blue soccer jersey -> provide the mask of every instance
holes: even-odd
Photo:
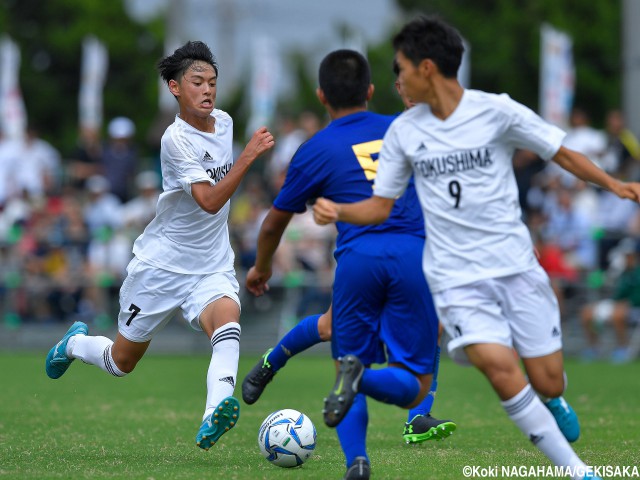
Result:
[[[359,112],[335,120],[300,147],[294,156],[289,167],[283,187],[274,202],[274,206],[280,210],[297,213],[305,212],[308,203],[321,196],[339,203],[351,203],[370,198],[373,192],[373,184],[377,170],[377,162],[384,134],[395,117],[366,112]],[[424,226],[422,213],[412,181],[403,196],[396,201],[389,219],[380,225],[356,225],[340,222],[336,224],[338,232],[337,243],[338,251],[346,245],[363,238],[363,234],[391,232],[412,234],[424,237]]]
[[[349,353],[357,355],[364,364],[391,362],[403,364],[416,373],[433,373],[437,337],[438,320],[421,264],[425,236],[423,218],[414,185],[411,181],[404,194],[396,201],[390,217],[383,224],[362,226],[339,222],[335,256],[337,260],[333,291],[332,355],[337,358]],[[395,117],[365,112],[359,112],[335,120],[300,147],[291,161],[284,184],[274,203],[274,208],[295,213],[304,212],[309,202],[321,196],[342,203],[353,203],[371,197],[377,169],[377,161],[384,134]]]

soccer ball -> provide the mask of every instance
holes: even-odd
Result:
[[[314,424],[305,414],[293,409],[283,409],[272,413],[266,418],[260,427],[258,435],[258,442],[261,453],[272,464],[286,468],[300,466],[311,457],[316,445],[316,430]]]

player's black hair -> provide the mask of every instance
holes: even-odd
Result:
[[[456,77],[461,61],[464,48],[461,36],[457,30],[436,16],[421,16],[408,23],[401,30],[393,39],[393,46],[396,52],[399,51],[416,66],[424,59],[430,59],[437,65],[442,75],[447,78],[452,78]]]
[[[371,77],[369,65],[365,57],[354,50],[342,49],[329,53],[322,61],[319,68],[319,86],[322,90],[330,106],[335,109],[340,109],[364,106],[366,104],[368,88],[371,82]]]
[[[207,45],[200,41],[190,41],[181,47],[175,50],[173,54],[167,56],[158,61],[157,67],[162,78],[167,83],[172,79],[177,81],[188,69],[194,62],[201,61],[207,63],[213,67],[217,76],[218,74],[218,65],[215,58]]]

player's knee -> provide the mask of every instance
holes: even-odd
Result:
[[[549,372],[546,378],[541,379],[534,377],[530,377],[530,382],[533,388],[541,395],[550,398],[555,398],[560,396],[563,394],[565,387],[565,382],[563,373],[555,374]]]
[[[331,340],[332,332],[332,328],[331,319],[325,313],[319,318],[318,325],[318,332],[319,336],[322,341],[327,341]]]
[[[564,391],[564,387],[560,385],[554,384],[544,384],[546,385],[534,386],[534,389],[541,395],[545,397],[552,398],[560,397]]]
[[[496,391],[501,392],[508,388],[511,385],[515,384],[522,375],[520,370],[509,365],[492,364],[484,365],[481,369],[489,381]]]
[[[125,375],[132,372],[135,368],[139,360],[122,356],[113,359],[115,364],[120,371]]]

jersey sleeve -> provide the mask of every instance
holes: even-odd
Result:
[[[214,183],[199,162],[197,149],[193,143],[189,142],[185,136],[179,134],[175,134],[162,144],[163,152],[163,158],[165,162],[164,169],[168,177],[168,181],[171,186],[175,188],[181,188],[191,196],[191,184],[201,182],[207,182],[214,186]]]
[[[319,156],[314,154],[311,150],[305,147],[306,143],[298,149],[291,162],[287,171],[284,183],[273,204],[277,209],[289,212],[300,213],[306,211],[308,202],[320,196],[321,188],[324,176],[319,168],[317,168]]]
[[[508,95],[504,94],[499,96],[511,118],[507,131],[505,134],[505,139],[512,142],[515,147],[530,150],[536,153],[544,160],[550,160],[558,151],[566,134],[563,130],[547,122],[529,108],[513,100]]]
[[[400,137],[400,130],[398,121],[394,121],[385,134],[378,162],[378,169],[374,184],[374,195],[386,198],[398,198],[403,194],[407,186],[412,173],[412,169],[410,164],[407,160]]]

